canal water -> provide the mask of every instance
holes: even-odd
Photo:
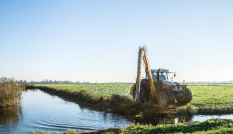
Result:
[[[27,90],[29,91],[24,91],[22,95],[23,99],[18,105],[14,107],[0,108],[0,133],[29,133],[29,132],[39,130],[51,132],[56,132],[54,131],[63,132],[69,129],[76,130],[82,132],[86,131],[90,131],[98,129],[106,129],[110,127],[125,127],[133,123],[126,117],[118,114],[108,113],[93,110],[86,108],[81,107],[76,103],[67,101],[57,96],[53,96],[44,92],[40,90]],[[233,115],[195,115],[193,116],[185,117],[181,117],[177,116],[169,119],[165,118],[159,119],[161,124],[167,123],[171,123],[187,121],[203,121],[214,118],[233,119]]]
[[[55,132],[55,131],[62,132],[68,129],[74,129],[78,131],[89,131],[97,129],[105,129],[111,127],[121,127],[126,126],[131,124],[131,122],[123,116],[116,114],[102,112],[98,111],[94,111],[86,108],[81,108],[78,104],[71,102],[66,101],[56,96],[52,96],[40,90],[29,90],[22,93],[23,98],[21,103],[16,107],[0,108],[0,133],[18,133],[35,131],[39,129],[44,131]]]

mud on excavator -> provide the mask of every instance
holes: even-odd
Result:
[[[169,78],[173,78],[169,75],[173,73],[175,78],[176,74],[177,73],[172,72],[168,72],[170,71],[166,69],[150,69],[146,51],[146,47],[145,46],[143,47],[139,47],[138,60],[137,77],[136,82],[131,88],[130,94],[133,96],[135,102],[142,103],[152,100],[154,101],[161,106],[165,107],[169,105],[174,105],[176,99],[178,103],[180,103],[185,104],[190,102],[192,99],[192,94],[191,90],[186,86],[188,85],[182,85],[177,82],[170,81]],[[143,79],[141,79],[141,73],[142,59],[145,65],[146,77]]]

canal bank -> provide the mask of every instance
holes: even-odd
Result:
[[[55,132],[57,131],[61,133],[69,129],[74,130],[80,132],[92,132],[96,133],[96,130],[103,132],[107,129],[113,127],[114,131],[122,131],[126,132],[126,129],[121,129],[130,126],[133,128],[137,129],[141,127],[145,128],[146,124],[151,124],[151,127],[160,126],[166,124],[175,125],[175,126],[179,123],[186,125],[191,122],[192,123],[198,121],[205,121],[212,118],[225,118],[232,119],[233,117],[232,115],[201,115],[183,116],[179,115],[165,116],[148,116],[151,120],[144,118],[144,113],[140,113],[134,116],[129,116],[122,114],[117,114],[101,110],[97,111],[96,109],[96,105],[92,106],[87,106],[86,103],[87,102],[75,101],[77,99],[71,99],[74,97],[65,97],[59,96],[53,93],[45,92],[42,90],[35,89],[31,89],[23,92],[23,99],[21,103],[18,103],[17,107],[8,107],[8,109],[0,109],[1,116],[0,125],[0,129],[2,133],[7,132],[9,133],[17,131],[17,133],[28,132],[39,130],[46,132]],[[141,124],[139,126],[135,125],[135,122],[139,122]]]

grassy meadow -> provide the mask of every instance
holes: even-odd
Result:
[[[92,94],[97,96],[101,96],[103,95],[108,98],[109,97],[114,94],[128,96],[130,95],[130,91],[132,84],[36,84],[36,86],[45,86],[63,90],[66,89],[73,91],[79,91],[84,90]]]
[[[186,106],[177,104],[176,105],[179,109],[185,108],[188,106],[199,111],[199,113],[228,113],[232,112],[233,108],[233,84],[222,84],[215,86],[207,86],[207,84],[190,84],[189,83],[188,88],[190,88],[193,93],[193,98],[191,102]],[[103,95],[108,98],[112,96],[114,94],[125,96],[127,96],[132,99],[132,96],[130,96],[130,89],[132,85],[133,84],[38,84],[35,86],[45,86],[63,90],[66,89],[74,91],[79,91],[84,90],[96,96],[101,96]]]
[[[209,86],[206,84],[191,84],[187,86],[192,90],[193,94],[193,98],[191,102],[190,102],[191,104],[199,109],[205,109],[209,108],[209,110],[220,110],[218,111],[224,110],[228,110],[229,112],[233,112],[233,111],[230,110],[233,108],[233,84],[222,84],[215,86]]]

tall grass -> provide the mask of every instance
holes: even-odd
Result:
[[[15,78],[2,78],[2,82],[0,84],[0,107],[2,107],[14,105],[18,102],[17,101],[21,99],[21,91],[24,90],[24,86],[23,86],[19,84],[18,84],[16,80],[13,79]]]

